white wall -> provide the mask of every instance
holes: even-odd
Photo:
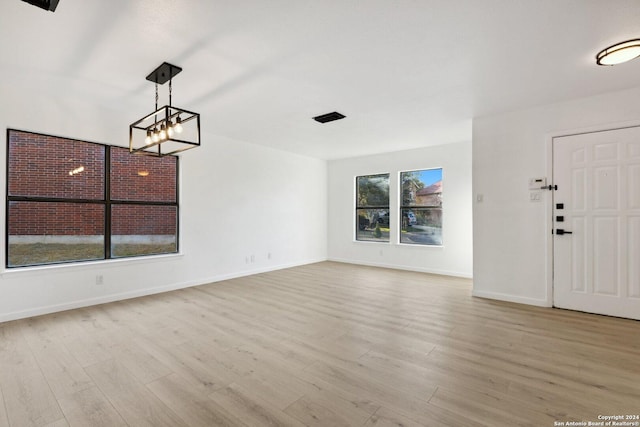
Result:
[[[474,295],[517,302],[546,306],[552,305],[551,270],[551,209],[551,192],[544,192],[542,202],[537,203],[529,201],[528,178],[542,176],[551,178],[550,143],[552,137],[582,131],[603,130],[640,121],[640,87],[636,89],[613,93],[489,117],[475,119],[473,123],[473,195],[483,194],[483,202],[475,201],[473,210],[474,238]]]
[[[329,181],[328,252],[330,260],[467,277],[471,277],[472,271],[471,143],[466,142],[363,157],[329,161],[328,167]],[[392,213],[399,211],[398,182],[400,171],[443,167],[443,247],[435,247],[397,244],[398,214],[392,215],[390,221],[392,229],[390,243],[360,242],[354,240],[355,226],[354,202],[355,198],[355,176],[390,172],[390,209]]]
[[[207,120],[203,117],[203,146],[184,153],[181,158],[181,214],[180,223],[181,255],[175,255],[3,271],[0,275],[0,321],[7,320],[162,291],[296,265],[325,260],[327,256],[326,242],[327,162],[263,147],[217,137],[207,133]],[[3,86],[0,101],[0,127],[4,135],[0,149],[0,190],[4,201],[6,188],[6,127],[117,145],[126,145],[128,141],[128,124],[140,114],[109,111],[79,100],[70,99],[60,100]],[[5,235],[5,208],[0,219],[1,237]],[[104,285],[96,285],[96,275],[104,275]],[[0,257],[4,266],[5,248],[1,244]]]

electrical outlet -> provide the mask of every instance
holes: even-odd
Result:
[[[103,275],[96,275],[96,281],[95,279],[96,285],[103,285],[104,283]]]

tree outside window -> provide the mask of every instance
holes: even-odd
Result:
[[[390,211],[389,210],[389,174],[379,174],[375,175],[360,176],[356,177],[356,240],[361,241],[366,241],[389,242]]]

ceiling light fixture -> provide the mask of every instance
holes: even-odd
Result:
[[[640,56],[640,39],[635,39],[615,44],[599,52],[596,56],[596,61],[598,65],[606,65],[608,66],[620,64],[631,60],[639,56]]]
[[[165,62],[145,78],[150,81],[155,83],[155,111],[135,122],[129,126],[129,149],[131,153],[160,157],[177,153],[200,146],[200,114],[185,110],[172,105],[172,78],[183,70],[179,67]],[[169,81],[169,104],[158,109],[158,84],[162,85]]]
[[[346,116],[338,112],[335,111],[333,112],[313,117],[314,120],[320,123],[325,123],[345,118]]]
[[[55,12],[59,2],[59,0],[22,0],[28,3],[43,9],[46,10],[50,11]]]

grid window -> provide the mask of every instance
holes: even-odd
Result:
[[[112,206],[112,228],[111,251],[112,257],[121,257],[170,253],[177,252],[177,207],[160,205],[138,205],[123,204]]]
[[[363,241],[368,241],[389,242],[390,211],[389,210],[389,174],[360,176],[356,177],[356,207],[355,211],[356,227],[356,240]]]
[[[9,267],[89,260],[104,259],[104,233],[105,213],[103,204],[36,201],[10,201],[8,212],[8,227]]]
[[[402,196],[400,210],[401,222],[400,243],[442,246],[442,168],[437,169],[431,169],[401,172],[400,179],[402,190]]]
[[[104,179],[105,155],[104,146],[85,142],[49,136],[9,130],[8,134],[9,142],[8,195],[38,198],[101,200],[104,198]]]
[[[7,182],[7,201],[6,264],[7,268],[59,263],[178,252],[177,157],[167,156],[162,158],[132,155],[123,148],[8,129]]]
[[[177,252],[177,235],[178,221],[177,198],[177,157],[173,156],[158,157],[131,155],[127,149],[119,147],[110,147],[111,157],[110,187],[111,201],[111,256],[115,258]]]
[[[131,154],[128,149],[120,147],[110,147],[111,156],[110,187],[110,197],[113,202],[121,201],[175,203],[177,195],[177,182],[176,178],[177,170],[177,157],[173,156],[157,157]]]

